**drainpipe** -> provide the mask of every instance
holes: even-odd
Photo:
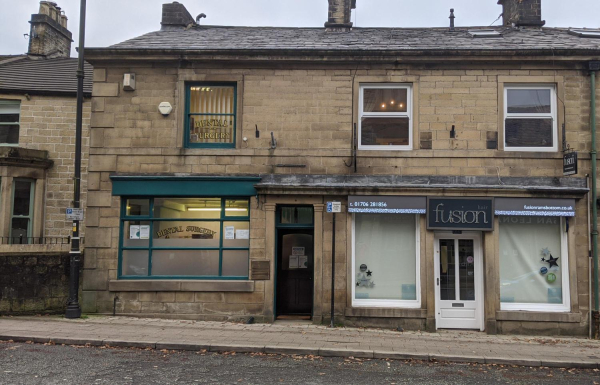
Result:
[[[598,255],[598,226],[597,191],[597,162],[596,139],[596,70],[600,69],[600,62],[589,62],[591,82],[591,115],[590,119],[592,139],[591,155],[592,171],[592,217],[593,225],[592,232],[593,254],[593,260],[594,294],[594,319],[596,319],[598,312],[599,306]]]

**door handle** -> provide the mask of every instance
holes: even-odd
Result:
[[[439,286],[439,278],[437,278],[437,286]]]

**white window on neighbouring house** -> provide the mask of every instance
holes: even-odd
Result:
[[[404,84],[365,84],[360,86],[359,105],[359,149],[366,150],[412,150],[412,86]]]
[[[10,235],[10,243],[15,244],[26,244],[33,243],[32,234],[32,227],[34,206],[35,184],[35,180],[27,179],[13,179],[12,192],[11,220]]]
[[[418,216],[407,214],[370,214],[356,213],[353,219],[353,265],[352,306],[359,307],[416,308],[421,307],[420,298],[420,279]]]
[[[554,86],[542,86],[521,85],[517,86],[506,86],[504,92],[504,149],[508,151],[544,151],[549,152],[558,150],[556,98],[556,91]]]
[[[527,216],[499,216],[500,288],[501,310],[550,311],[570,311],[567,237],[565,230],[565,219],[559,217]]]
[[[20,105],[20,101],[12,100],[0,100],[0,145],[4,144],[13,145],[18,144],[19,140]]]

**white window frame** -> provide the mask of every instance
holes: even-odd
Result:
[[[569,269],[568,242],[567,232],[565,230],[565,219],[561,217],[560,219],[561,241],[561,257],[562,263],[561,268],[562,292],[563,304],[524,303],[501,302],[500,306],[500,310],[517,311],[515,310],[524,311],[562,312],[570,312],[570,292]],[[502,225],[503,224],[499,224],[499,232]]]
[[[420,270],[420,215],[416,214],[412,214],[415,218],[416,254],[415,252],[416,264],[416,279],[415,283],[416,289],[416,300],[362,299],[356,299],[355,296],[356,280],[355,251],[356,247],[355,220],[357,214],[352,214],[352,288],[351,292],[352,300],[352,307],[389,308],[421,308],[421,293]],[[399,215],[407,215],[405,214],[396,214]]]
[[[412,84],[400,83],[369,83],[365,84],[361,84],[359,88],[359,100],[358,123],[358,150],[381,150],[385,151],[392,150],[408,151],[413,149],[413,120],[412,116],[413,102],[413,89]],[[409,119],[409,128],[408,126],[409,141],[408,145],[362,145],[362,117],[376,117],[380,118],[387,117],[404,117]],[[364,112],[364,89],[407,89],[407,112]]]
[[[557,107],[557,100],[556,85],[530,84],[512,84],[504,86],[504,104],[503,129],[504,151],[519,151],[548,152],[558,152],[558,130]],[[552,119],[552,129],[553,147],[511,147],[506,145],[506,120],[509,118],[532,119]],[[540,90],[550,90],[551,94],[551,113],[508,113],[508,91],[515,89]]]
[[[15,113],[19,115],[19,119],[16,124],[19,128],[19,137],[16,143],[12,143],[0,142],[0,146],[9,146],[13,147],[15,146],[19,146],[21,127],[20,119],[21,117],[21,100],[4,99],[0,99],[0,106],[8,106],[7,111],[4,112],[0,111],[0,114],[15,114]],[[0,125],[4,126],[15,125],[16,122],[6,122],[4,123],[0,123]],[[8,111],[9,107],[14,107],[15,111]]]

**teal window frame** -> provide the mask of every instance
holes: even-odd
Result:
[[[34,179],[22,178],[14,178],[12,183],[11,196],[10,212],[9,233],[9,238],[10,244],[20,244],[18,243],[14,243],[12,235],[13,227],[13,219],[17,218],[20,219],[28,219],[27,235],[24,244],[29,244],[29,239],[32,238],[32,233],[34,210],[35,186],[36,182]],[[29,212],[27,216],[21,215],[14,215],[15,190],[16,182],[29,182],[30,184]]]
[[[241,250],[248,251],[248,267],[250,263],[250,247],[223,247],[224,229],[224,222],[243,222],[247,221],[250,225],[250,198],[247,196],[243,197],[201,197],[204,198],[212,198],[221,199],[221,212],[219,218],[209,219],[185,218],[154,218],[154,200],[157,198],[170,198],[162,196],[151,197],[143,196],[122,196],[121,203],[119,241],[118,268],[117,278],[130,280],[169,279],[219,280],[248,280],[249,274],[242,276],[222,276],[223,255],[223,251],[232,250]],[[152,275],[152,252],[156,250],[219,250],[219,276],[178,276]],[[154,223],[162,221],[170,222],[174,220],[185,222],[220,222],[220,236],[219,247],[153,247]],[[122,270],[123,250],[148,250],[148,274],[144,276],[139,276],[123,275]],[[132,221],[150,223],[150,234],[148,247],[127,247],[123,246],[123,239],[125,235],[124,223]],[[248,200],[248,215],[242,216],[226,216],[225,206],[227,200],[237,200]],[[127,201],[130,199],[138,199],[149,200],[149,214],[145,216],[139,215],[127,215]],[[192,196],[188,196],[188,198],[199,198]]]
[[[236,138],[238,121],[237,112],[237,82],[190,82],[185,84],[185,116],[184,123],[185,127],[184,134],[184,148],[236,148]],[[234,116],[234,122],[232,143],[190,143],[190,116]],[[221,87],[225,86],[229,87],[233,87],[234,93],[234,113],[232,114],[195,113],[190,113],[191,87]]]
[[[0,126],[17,126],[18,128],[17,142],[15,143],[4,142],[0,142],[0,146],[18,146],[20,137],[20,132],[21,104],[20,100],[0,100],[0,114],[3,115],[14,114],[18,114],[19,118],[16,122],[0,122]],[[6,112],[3,107],[7,107],[5,106],[12,107],[16,107],[17,112]]]
[[[314,205],[277,205],[276,214],[276,228],[284,228],[301,229],[305,228],[307,229],[314,228]],[[293,208],[297,210],[299,208],[310,208],[312,212],[311,223],[300,223],[296,222],[290,223],[284,223],[280,220],[283,214],[283,209],[287,208]]]

